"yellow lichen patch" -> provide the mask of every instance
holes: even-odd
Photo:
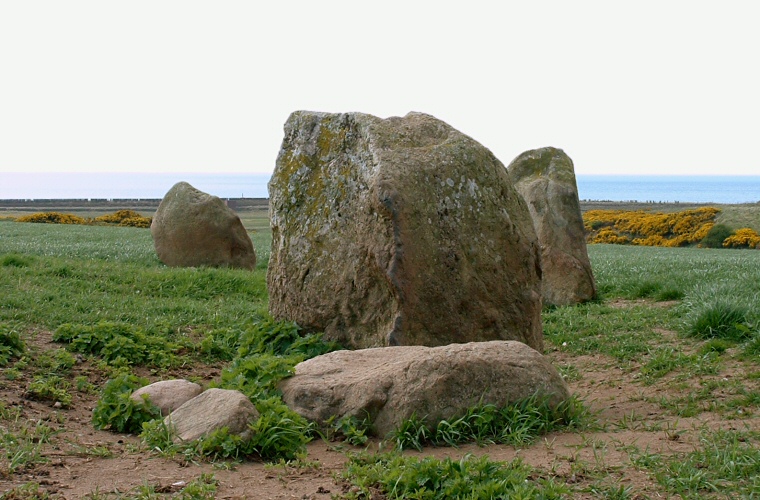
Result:
[[[55,212],[46,212],[42,213],[36,213],[20,217],[15,220],[18,222],[46,223],[63,224],[88,224],[88,220],[84,218],[74,215]]]
[[[736,232],[724,240],[723,246],[729,248],[760,248],[760,235],[751,228],[742,228],[735,231]]]
[[[609,210],[590,210],[583,215],[584,226],[588,234],[587,239],[588,243],[607,243],[673,247],[690,245],[701,241],[713,225],[719,209],[712,207],[703,207],[696,209],[670,213],[650,212],[641,210],[637,211]]]

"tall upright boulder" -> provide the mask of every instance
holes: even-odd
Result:
[[[513,188],[504,165],[485,147],[436,118],[419,113],[385,119],[361,113],[334,114],[297,111],[285,123],[285,136],[269,186],[272,248],[268,271],[269,308],[275,318],[293,320],[309,330],[324,331],[326,338],[357,348],[397,345],[436,345],[493,340],[518,340],[542,351],[539,247],[526,204]]]
[[[255,268],[256,256],[252,242],[238,216],[219,198],[198,190],[186,182],[179,182],[172,187],[163,198],[153,219],[151,226],[151,232],[158,257],[166,265],[174,267],[193,267],[202,266],[243,268],[251,270]]]
[[[508,168],[509,174],[517,190],[527,202],[541,246],[542,290],[544,304],[560,306],[575,304],[593,299],[596,295],[596,286],[588,256],[573,162],[561,149],[547,147],[524,152],[512,161]]]

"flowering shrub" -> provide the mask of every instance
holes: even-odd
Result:
[[[751,228],[742,228],[737,230],[730,236],[723,241],[723,246],[729,248],[760,248],[760,235]]]
[[[144,228],[149,228],[152,222],[152,218],[148,217],[141,217],[136,217],[126,218],[120,221],[118,225],[121,226],[137,227]]]
[[[121,223],[124,219],[139,218],[143,218],[138,212],[131,210],[120,210],[111,214],[100,216],[94,219],[95,222],[101,222],[111,224],[117,224]]]
[[[70,214],[66,214],[55,212],[45,212],[43,213],[36,213],[20,217],[15,220],[18,222],[46,223],[63,224],[89,224],[87,219]]]
[[[704,207],[672,213],[664,213],[643,211],[605,210],[592,210],[585,213],[583,217],[588,243],[605,243],[676,247],[689,245],[701,241],[708,233],[714,224],[714,220],[720,209],[712,207]]]
[[[151,226],[152,218],[143,216],[132,210],[120,210],[111,214],[100,216],[93,219],[84,218],[74,215],[55,212],[36,213],[14,219],[18,222],[51,223],[60,224],[91,224],[96,223],[147,228]]]

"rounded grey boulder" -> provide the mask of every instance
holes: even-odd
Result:
[[[162,200],[151,224],[151,232],[158,257],[164,264],[174,267],[196,267],[200,266],[240,268],[254,270],[256,263],[256,256],[252,242],[238,216],[221,199],[198,190],[186,182],[179,182],[172,187]]]

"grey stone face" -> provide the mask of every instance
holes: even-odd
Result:
[[[596,297],[596,286],[587,252],[584,227],[579,200],[573,162],[561,149],[547,147],[522,153],[507,168],[517,190],[527,202],[541,246],[542,290],[544,304],[560,306],[576,304],[590,300]]]
[[[256,257],[252,242],[239,218],[221,199],[198,190],[186,182],[179,182],[172,187],[162,200],[152,222],[151,232],[158,257],[166,265],[174,267],[194,267],[201,266],[242,268],[251,270],[255,268]]]
[[[520,340],[541,351],[542,347],[539,247],[526,205],[514,189],[505,168],[488,149],[434,117],[419,113],[385,119],[359,113],[333,114],[300,111],[292,114],[285,125],[285,135],[270,185],[270,212],[273,237],[268,276],[270,311],[276,318],[293,320],[309,330],[325,331],[326,337],[355,348],[396,345],[433,345],[492,340]]]

